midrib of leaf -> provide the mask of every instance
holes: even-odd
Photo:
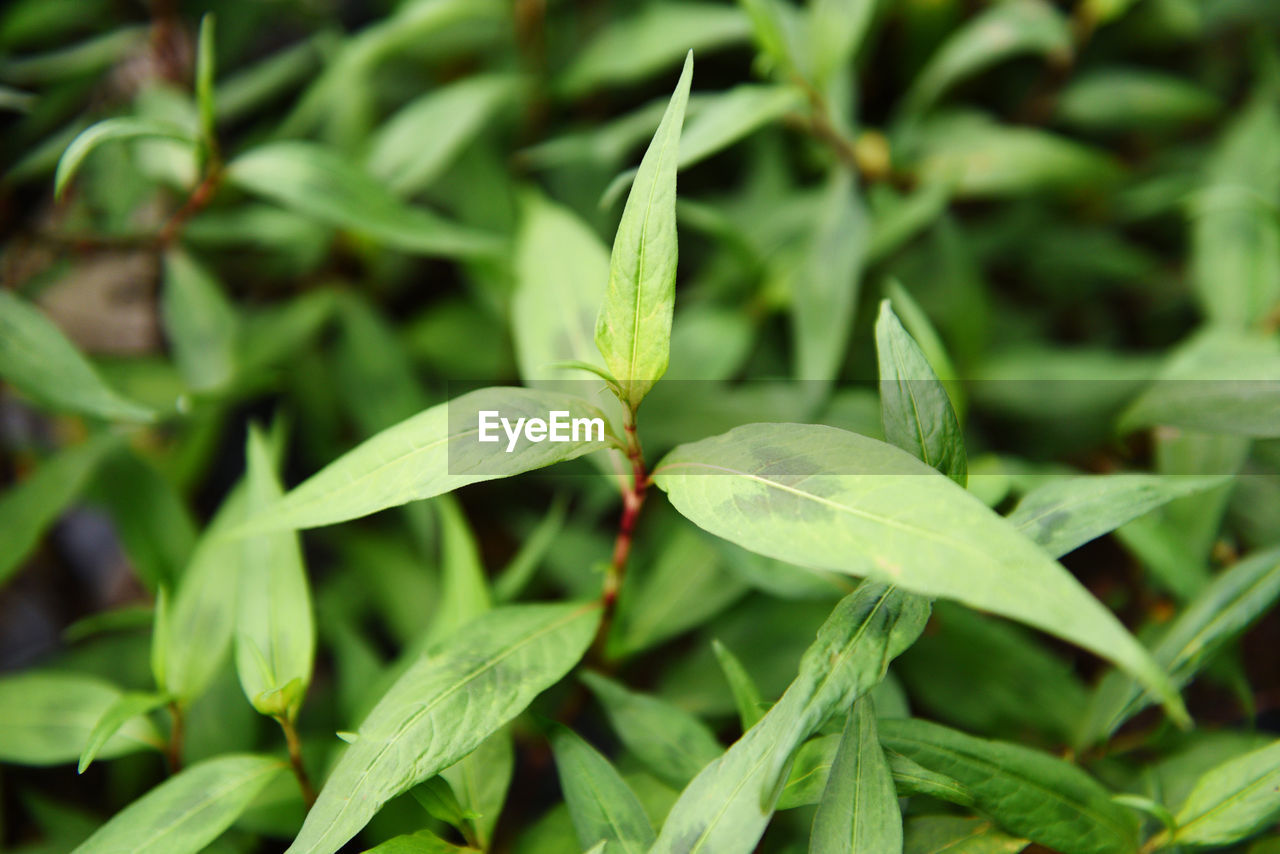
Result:
[[[254,778],[267,773],[276,773],[283,768],[282,763],[265,768],[245,777],[231,781],[221,788],[213,790],[209,797],[205,798],[203,803],[192,810],[187,811],[173,819],[170,823],[151,836],[145,839],[137,848],[141,849],[174,832],[184,823],[201,810],[206,809],[215,801],[228,792],[250,784]]]
[[[977,838],[992,828],[991,822],[984,822],[975,827],[971,833],[943,844],[941,848],[934,849],[930,854],[946,854],[946,852],[958,849],[962,851],[966,849],[960,847],[970,841]]]
[[[626,851],[630,852],[634,850],[628,842],[623,841],[624,837],[621,825],[611,809],[611,803],[601,796],[601,792],[596,786],[592,777],[588,774],[585,781],[594,797],[609,825],[613,830],[615,839]]]
[[[908,398],[911,402],[913,416],[917,435],[919,440],[923,461],[932,466],[936,467],[933,461],[929,459],[930,455],[920,416],[919,405],[911,381],[905,379],[906,366],[899,348],[895,343],[893,351],[894,358],[898,365],[899,371],[899,378],[898,382],[900,386],[905,385]]]
[[[990,771],[990,778],[995,778],[1004,773],[1026,785],[1050,796],[1050,798],[1068,806],[1093,819],[1097,824],[1108,827],[1118,838],[1127,839],[1129,835],[1123,826],[1118,826],[1109,818],[1095,812],[1085,804],[1069,799],[1052,787],[1044,785],[1031,778],[1010,771],[991,761],[957,751],[948,747],[908,737],[899,736],[895,740],[918,745],[940,752],[957,759],[982,766]]]
[[[484,673],[491,669],[521,648],[577,619],[598,605],[590,604],[573,612],[564,618],[532,634],[512,645],[499,654],[473,670],[429,703],[423,705],[400,726],[392,735],[385,739],[382,747],[374,756],[356,782],[357,787],[362,784],[377,763],[400,737],[422,717]],[[326,831],[334,826],[354,802],[348,799],[327,826]]]
[[[807,711],[813,699],[824,691],[837,670],[852,654],[853,650],[868,628],[873,618],[882,606],[888,596],[895,588],[888,586],[862,620],[853,637],[844,645],[839,659],[828,668],[821,681],[816,683],[805,703],[800,709],[802,715]],[[771,756],[771,752],[764,752],[750,767],[750,773],[743,775],[737,784],[731,791],[730,797],[725,798],[720,807],[690,850],[689,854],[696,854],[701,851],[709,833],[716,827],[728,808],[747,781],[766,759]]]
[[[1233,804],[1238,800],[1249,794],[1270,776],[1280,773],[1273,767],[1264,769],[1244,786],[1236,790],[1232,795],[1216,804],[1178,827],[1176,837],[1181,836],[1186,829],[1194,826]]]
[[[634,284],[635,288],[630,366],[631,376],[627,378],[629,383],[635,382],[635,368],[638,356],[638,343],[640,335],[640,316],[648,231],[653,199],[657,189],[657,180],[650,184],[641,228],[640,245]],[[670,140],[665,138],[658,152],[658,157],[655,164],[655,175],[660,176],[662,164],[667,154]]]

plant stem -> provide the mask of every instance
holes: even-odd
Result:
[[[165,751],[171,774],[178,774],[182,769],[182,752],[185,728],[184,714],[180,705],[175,701],[168,704],[171,720],[170,736]]]
[[[220,186],[223,172],[220,162],[216,159],[211,159],[204,177],[181,207],[172,215],[159,232],[156,241],[161,250],[168,248],[177,238],[186,222],[205,207],[212,199]]]
[[[301,789],[307,811],[314,805],[316,798],[316,792],[307,773],[302,759],[300,742],[294,722],[286,716],[280,716],[276,718],[285,735],[291,767]]]
[[[615,541],[612,559],[604,580],[602,591],[602,602],[604,610],[597,639],[597,647],[601,644],[609,631],[615,609],[616,600],[624,580],[636,522],[646,496],[649,479],[636,429],[634,410],[628,412],[625,428],[626,438],[626,455],[632,467],[632,481],[623,488],[623,509]]]

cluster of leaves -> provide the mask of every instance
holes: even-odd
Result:
[[[17,0],[0,13],[0,109],[7,111],[5,194],[25,211],[6,247],[0,330],[4,446],[13,481],[0,496],[0,611],[17,647],[51,620],[63,638],[33,662],[7,650],[0,688],[1,842],[31,852],[630,852],[1019,852],[1122,854],[1178,849],[1280,850],[1280,741],[1261,724],[1278,694],[1273,650],[1254,654],[1280,586],[1280,22],[1272,0],[1083,0],[1068,10],[1044,0],[575,3],[405,0],[343,24],[308,3],[152,3],[149,20],[121,23],[121,4],[95,0]],[[522,443],[490,452],[473,441],[478,410],[516,418],[560,410],[608,422],[607,442]],[[125,346],[100,334],[141,279],[143,331]]]

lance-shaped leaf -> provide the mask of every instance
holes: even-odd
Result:
[[[569,395],[515,388],[492,388],[476,391],[430,408],[370,438],[285,495],[278,503],[260,513],[238,532],[244,534],[289,528],[308,528],[337,523],[457,489],[468,484],[509,476],[577,457],[607,446],[594,428],[577,432],[577,438],[566,442],[532,441],[522,432],[513,446],[497,420],[499,414],[514,426],[518,419],[548,419],[550,412],[564,412],[567,419],[606,419],[600,411]],[[479,429],[480,412],[495,412],[487,441]]]
[[[309,589],[298,534],[287,530],[246,538],[241,542],[242,560],[239,576],[235,649],[236,665],[242,687],[251,704],[262,714],[290,720],[295,719],[310,682],[315,643],[315,633]],[[249,518],[275,503],[283,493],[275,472],[266,438],[256,426],[250,426],[247,444],[246,509]]]
[[[690,52],[669,106],[644,156],[624,209],[613,246],[607,291],[597,319],[595,339],[606,366],[621,386],[623,402],[634,410],[651,387],[665,372],[668,362],[678,253],[675,209],[679,140],[691,84],[693,60]]]
[[[747,731],[758,722],[763,715],[765,706],[757,686],[738,658],[723,644],[717,639],[713,639],[712,644],[714,652],[731,689],[743,731]]]
[[[1006,834],[994,826],[989,820],[955,815],[923,815],[907,821],[904,828],[904,847],[907,854],[1016,854],[1028,846],[1028,841]]]
[[[629,690],[621,684],[592,672],[584,672],[581,677],[602,705],[609,720],[623,745],[657,777],[673,787],[683,786],[723,751],[711,730],[695,716],[661,699]]]
[[[241,754],[223,756],[194,765],[166,781],[118,813],[75,850],[74,854],[193,854],[203,849],[226,829],[286,765],[273,757]]]
[[[0,290],[0,377],[34,400],[57,410],[77,413],[110,420],[151,421],[155,412],[121,396],[105,383],[96,370],[43,312],[7,290]]]
[[[1180,685],[1188,681],[1223,644],[1240,634],[1280,598],[1280,548],[1273,548],[1251,555],[1218,575],[1173,622],[1155,645],[1152,656],[1166,669],[1174,683]],[[1081,728],[1080,745],[1087,745],[1107,736],[1151,702],[1150,695],[1122,673],[1109,673],[1099,684]]]
[[[362,854],[469,854],[476,854],[477,849],[458,846],[445,840],[428,830],[423,830],[410,834],[403,834],[392,838],[366,851]]]
[[[59,160],[55,177],[55,196],[60,196],[87,156],[101,144],[111,141],[150,138],[168,139],[187,143],[194,146],[196,142],[195,133],[174,124],[145,118],[119,117],[98,122],[85,130],[71,142]]]
[[[880,721],[879,736],[885,748],[901,754],[924,767],[957,780],[971,794],[978,809],[992,817],[1004,829],[1066,854],[1132,854],[1137,850],[1137,815],[1112,801],[1109,792],[1083,770],[1057,757],[1015,744],[978,738],[919,719]]]
[[[867,437],[820,425],[759,424],[742,426],[722,435],[675,448],[654,470],[654,482],[667,493],[675,508],[702,528],[759,554],[810,567],[881,579],[922,595],[948,598],[1026,623],[1079,645],[1119,665],[1158,694],[1175,720],[1185,723],[1188,715],[1166,675],[1113,615],[1093,597],[1065,569],[964,489],[903,451]]]
[[[783,788],[778,803],[779,810],[820,803],[828,785],[828,778],[841,742],[841,733],[814,738],[804,743],[797,752],[786,784]],[[948,776],[929,770],[900,754],[887,750],[885,756],[898,796],[905,797],[918,794],[966,807],[972,807],[975,801],[963,785]]]
[[[254,148],[232,161],[226,169],[227,180],[241,188],[315,220],[371,237],[391,248],[420,254],[465,257],[492,255],[502,246],[497,238],[450,221],[424,208],[406,205],[364,171],[335,152],[314,143],[299,141],[280,141]]]
[[[1054,479],[1026,494],[1007,519],[1056,558],[1092,540],[1177,498],[1206,490],[1229,481],[1227,476],[1168,476],[1129,474]]]
[[[1176,830],[1172,835],[1172,843],[1199,846],[1225,846],[1250,836],[1271,822],[1280,811],[1280,741],[1224,762],[1201,776],[1175,817]]]
[[[797,677],[767,714],[685,788],[666,820],[652,851],[656,854],[668,852],[715,854],[745,854],[754,850],[773,813],[796,749],[834,713],[849,706],[881,681],[889,662],[918,637],[928,617],[928,602],[884,585],[865,583],[838,604],[803,657]]]
[[[595,633],[601,612],[593,605],[572,604],[511,606],[492,611],[476,619],[411,666],[372,709],[327,780],[288,854],[332,854],[353,838],[388,800],[457,762],[528,705],[536,695],[561,678],[581,658]]]
[[[428,635],[429,643],[442,640],[457,630],[459,626],[490,609],[492,605],[478,546],[460,506],[450,495],[437,497],[433,503],[437,512],[441,545],[441,586],[438,605],[433,615]]]
[[[75,761],[85,747],[97,723],[123,696],[119,689],[98,678],[82,674],[45,671],[29,671],[0,678],[0,761],[25,765],[53,765]],[[96,752],[99,757],[112,758],[148,748],[157,749],[162,745],[160,734],[146,717],[134,716],[122,725]]]
[[[875,328],[880,380],[881,414],[886,440],[942,472],[963,486],[967,480],[967,460],[962,432],[947,392],[919,347],[899,321],[888,300],[883,300]]]
[[[102,750],[121,729],[136,719],[147,721],[143,716],[166,702],[168,698],[164,694],[130,692],[122,695],[104,712],[95,725],[81,754],[77,768],[77,773],[83,773]]]
[[[179,369],[190,388],[197,391],[213,390],[226,385],[232,378],[236,369],[238,322],[234,309],[210,272],[184,252],[172,250],[165,255],[162,313],[166,333]]]
[[[469,816],[468,820],[476,841],[482,849],[488,849],[514,773],[515,753],[509,728],[503,728],[484,740],[480,746],[454,765],[441,772],[441,778],[449,783],[459,803]]]
[[[815,854],[891,854],[902,851],[903,841],[902,819],[892,777],[877,735],[875,714],[869,697],[856,702],[848,715],[823,796],[815,815],[809,850]]]
[[[585,850],[603,839],[607,854],[645,854],[654,840],[654,832],[642,804],[606,757],[567,727],[555,724],[549,733],[562,791],[580,843]]]
[[[37,544],[45,531],[80,493],[106,456],[121,443],[121,437],[103,432],[83,444],[62,451],[39,466],[32,475],[0,495],[0,584],[22,566],[22,562]]]

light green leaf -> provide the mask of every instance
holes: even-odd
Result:
[[[899,321],[888,300],[882,300],[875,329],[880,379],[881,414],[886,440],[942,472],[962,486],[967,482],[967,460],[963,436],[956,415],[946,391],[920,348]]]
[[[869,697],[857,701],[850,710],[822,800],[816,812],[810,842],[810,851],[814,854],[864,854],[893,854],[903,849],[903,825],[892,777],[877,735],[875,714]]]
[[[605,417],[580,399],[567,395],[516,388],[490,388],[476,391],[430,408],[372,437],[285,495],[275,506],[262,512],[237,532],[242,535],[286,528],[310,528],[349,520],[413,501],[432,497],[472,483],[505,477],[577,457],[608,445],[585,438],[596,431],[584,431],[578,442],[531,442],[523,433],[508,454],[508,439],[499,425],[488,434],[494,443],[479,443],[479,412],[496,410],[514,426],[519,418],[548,418],[550,411],[564,411],[568,419]]]
[[[1210,330],[1196,336],[1173,352],[1157,378],[1120,418],[1120,430],[1125,431],[1156,424],[1193,430],[1241,436],[1280,437],[1280,345],[1274,337]]]
[[[85,159],[92,151],[105,142],[146,138],[168,139],[195,145],[196,141],[191,132],[175,124],[140,118],[120,117],[101,121],[89,127],[73,140],[59,160],[55,177],[55,196],[61,196],[65,189]]]
[[[154,411],[120,396],[103,381],[96,370],[44,313],[8,290],[0,290],[0,377],[34,400],[57,410],[79,413],[105,419],[147,422],[154,418]]]
[[[219,837],[286,765],[273,757],[240,754],[223,756],[194,765],[161,784],[117,814],[75,850],[72,854],[194,854]]]
[[[442,578],[438,604],[434,612],[428,633],[428,644],[440,641],[455,633],[460,626],[490,609],[492,604],[478,546],[460,506],[451,495],[441,495],[433,502],[439,519],[439,535],[441,543],[441,572]]]
[[[562,791],[580,843],[584,850],[602,840],[606,854],[645,854],[654,840],[654,831],[641,803],[607,758],[567,727],[556,724],[551,730],[550,737]]]
[[[165,329],[175,360],[189,387],[196,391],[210,391],[228,385],[236,371],[238,320],[235,311],[213,275],[189,255],[179,250],[171,250],[165,254],[165,271],[161,310]]]
[[[1224,476],[1167,476],[1136,474],[1119,474],[1052,479],[1026,494],[1007,518],[1017,528],[1055,557],[1059,557],[1179,497],[1194,494],[1220,485],[1229,479]]]
[[[29,670],[0,678],[0,761],[23,765],[54,765],[77,761],[97,723],[124,696],[117,688],[99,678],[79,673]],[[145,749],[159,749],[162,739],[151,721],[144,717],[134,716],[123,724],[96,752],[100,758],[113,758]]]
[[[457,257],[491,256],[502,247],[497,237],[459,225],[424,208],[407,206],[371,176],[333,150],[305,141],[280,141],[256,147],[235,159],[227,166],[227,180],[245,190],[307,217],[366,236],[391,248],[411,253]]]
[[[749,22],[739,10],[719,4],[666,0],[647,4],[637,15],[617,20],[603,30],[575,59],[560,79],[560,87],[567,95],[577,95],[602,86],[623,85],[640,81],[679,62],[689,51],[704,52],[747,41],[750,34]]]
[[[1008,0],[988,7],[950,35],[919,74],[903,102],[903,114],[908,120],[922,115],[949,89],[962,80],[1014,56],[1031,53],[1044,55],[1055,61],[1068,60],[1072,51],[1072,36],[1068,21],[1062,13],[1043,0]]]
[[[600,615],[597,607],[572,603],[559,605],[526,605],[501,608],[485,614],[413,664],[386,693],[361,724],[356,741],[344,750],[288,854],[333,854],[358,832],[387,800],[458,761],[529,704],[536,695],[561,678],[582,656],[594,635]]]
[[[457,846],[442,839],[427,829],[410,834],[404,834],[392,838],[366,851],[362,854],[464,854],[477,851],[477,849]]]
[[[1109,67],[1080,75],[1063,90],[1057,101],[1057,118],[1071,127],[1091,131],[1129,131],[1146,132],[1166,130],[1208,119],[1222,109],[1222,102],[1210,92],[1182,78],[1144,68]]]
[[[667,493],[675,508],[703,528],[754,552],[804,566],[881,579],[923,595],[948,598],[1023,622],[1077,644],[1120,666],[1158,693],[1172,717],[1184,723],[1186,710],[1163,672],[1124,627],[1061,566],[965,490],[905,452],[867,437],[819,425],[757,424],[674,449],[654,470],[654,482]]]
[[[430,816],[455,828],[464,833],[470,829],[469,823],[471,816],[460,804],[449,782],[437,775],[412,788],[409,793]]]
[[[1081,769],[1054,756],[1011,743],[976,738],[942,726],[916,719],[880,721],[880,739],[885,748],[899,753],[930,770],[942,773],[958,781],[971,793],[978,808],[990,816],[1005,830],[1066,854],[1134,854],[1137,849],[1137,819],[1128,809],[1111,801],[1108,791]]]
[[[44,533],[79,495],[104,459],[121,444],[122,437],[102,432],[82,444],[64,450],[40,464],[30,476],[0,494],[0,584],[6,580],[23,565],[25,559],[39,542]]]
[[[778,702],[725,753],[705,768],[685,789],[667,817],[652,854],[710,852],[717,854],[746,854],[754,850],[771,817],[795,753],[804,740],[835,713],[850,706],[880,681],[890,661],[917,638],[928,617],[928,602],[882,585],[866,582],[838,604],[801,660],[799,673]]]
[[[197,42],[195,82],[195,92],[199,118],[201,141],[207,154],[217,150],[215,122],[216,109],[215,105],[214,82],[216,67],[215,15],[207,12],[201,19]]]
[[[124,727],[137,719],[150,723],[144,716],[148,713],[166,702],[168,698],[164,694],[146,693],[127,693],[121,695],[112,705],[107,708],[94,726],[79,758],[77,773],[82,774],[108,743]]]
[[[963,423],[967,400],[964,387],[958,380],[955,368],[940,335],[921,306],[897,280],[890,280],[884,290],[893,310],[925,356],[930,367],[944,387],[959,421]]]
[[[515,753],[510,728],[503,728],[488,737],[473,751],[457,763],[441,772],[440,776],[449,783],[463,809],[470,815],[469,822],[477,842],[483,850],[488,850],[514,773]]]
[[[525,538],[519,549],[495,580],[493,586],[494,599],[500,603],[511,602],[522,592],[556,541],[565,524],[568,504],[567,494],[559,493],[551,504],[546,514],[533,530]]]
[[[1241,633],[1280,598],[1280,547],[1251,555],[1218,575],[1169,626],[1154,646],[1153,657],[1168,672],[1175,685],[1184,684],[1228,641]],[[1082,722],[1080,746],[1088,745],[1108,736],[1124,722],[1151,702],[1149,695],[1122,674],[1112,672],[1105,676],[1093,696],[1088,715]]]
[[[315,632],[309,588],[298,535],[292,531],[282,531],[243,539],[237,598],[235,653],[237,672],[246,697],[261,714],[294,721],[310,684],[315,645]],[[256,425],[250,426],[246,448],[246,514],[249,519],[275,504],[283,493],[266,439]]]
[[[796,378],[829,383],[839,374],[851,332],[870,227],[866,213],[849,171],[842,169],[833,172],[818,206],[803,259],[792,278],[792,321]]]
[[[723,644],[717,639],[712,639],[713,650],[730,686],[738,712],[743,732],[752,728],[764,714],[764,702],[754,681],[736,656]]]
[[[904,854],[1016,854],[1028,846],[1028,841],[1011,836],[996,828],[989,820],[951,815],[924,815],[907,820],[904,829]]]
[[[580,677],[601,704],[616,734],[626,748],[656,777],[674,787],[683,786],[722,752],[722,748],[709,728],[693,715],[661,699],[632,691],[612,680],[592,672],[584,672]]]
[[[1171,840],[1176,844],[1203,846],[1224,846],[1248,837],[1269,824],[1280,811],[1280,741],[1225,762],[1202,775],[1175,817],[1177,829]]]
[[[609,372],[617,379],[623,392],[623,402],[633,410],[666,370],[668,362],[677,259],[677,245],[675,209],[677,164],[680,134],[691,83],[693,59],[690,52],[669,105],[640,166],[616,233],[611,259],[607,291],[597,319],[595,340]]]
[[[869,27],[877,7],[875,0],[811,0],[808,5],[808,16],[812,77],[817,88],[822,90],[833,73],[847,66],[852,62]]]
[[[390,117],[371,139],[365,162],[369,173],[388,186],[397,196],[411,196],[431,186],[478,132],[518,93],[521,81],[513,75],[493,74],[467,77],[413,100]]]
[[[552,366],[558,363],[575,361],[602,366],[593,338],[595,322],[609,274],[609,257],[606,249],[594,232],[568,209],[555,204],[533,190],[522,195],[521,216],[515,247],[516,288],[512,301],[511,320],[520,375],[527,382],[574,376],[578,386],[587,375]]]

